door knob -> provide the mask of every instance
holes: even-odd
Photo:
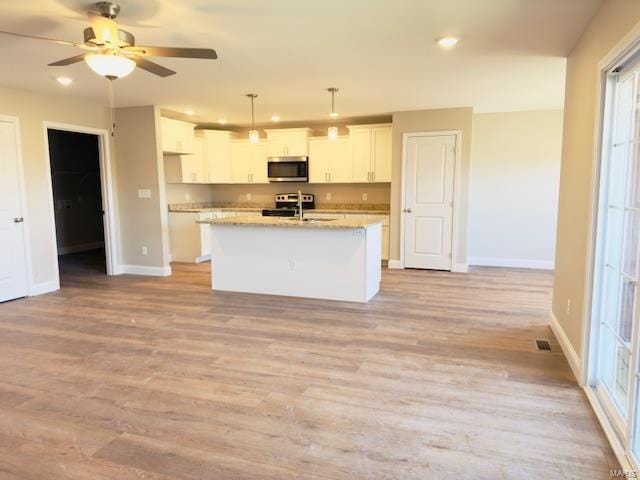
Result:
[[[13,219],[14,221],[14,223],[20,223],[24,222],[24,218],[22,217],[17,217]]]
[[[406,213],[411,213],[412,211],[412,209],[410,208],[408,208],[403,211]]]

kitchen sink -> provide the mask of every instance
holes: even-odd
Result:
[[[325,222],[337,220],[336,218],[303,218],[303,222],[309,222],[313,223],[318,222]],[[300,221],[298,218],[294,217],[292,218],[288,218],[285,220],[290,221],[294,221],[298,222]]]

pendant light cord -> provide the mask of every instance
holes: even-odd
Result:
[[[252,130],[255,130],[255,126],[254,111],[254,96],[251,96],[251,101],[252,119]]]
[[[333,89],[331,90],[332,98],[332,104],[331,113],[334,114],[335,112],[335,89]]]

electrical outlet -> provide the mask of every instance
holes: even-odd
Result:
[[[567,317],[571,316],[571,300],[569,299],[567,300],[566,309],[566,315]]]
[[[190,200],[191,199],[191,195],[189,193],[185,193],[185,198],[186,200]]]
[[[368,197],[367,193],[363,193],[362,195],[362,199],[363,201],[367,201]]]
[[[327,192],[326,195],[326,200],[331,200],[332,196],[330,192]]]
[[[289,270],[291,270],[291,271],[295,270],[295,262],[294,260],[290,260],[289,263]]]
[[[246,193],[246,199],[247,201],[251,201],[252,196],[251,193]]]
[[[148,250],[147,246],[142,246],[141,249],[141,253],[144,257],[145,256],[148,254]]]
[[[151,190],[149,189],[139,189],[138,192],[138,198],[151,198]]]

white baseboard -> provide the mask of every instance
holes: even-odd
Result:
[[[202,263],[207,262],[211,260],[211,255],[203,255],[195,258],[195,263]]]
[[[100,248],[104,248],[105,244],[104,242],[95,242],[91,243],[75,245],[63,247],[58,247],[58,255],[64,255],[72,253],[77,253],[79,252],[95,250]]]
[[[388,261],[388,268],[391,269],[404,269],[404,267],[401,262],[400,260],[390,259]]]
[[[53,281],[40,283],[31,285],[29,290],[29,296],[35,296],[44,294],[56,291],[60,289],[59,281]]]
[[[503,258],[481,257],[469,257],[469,265],[480,266],[507,267],[510,268],[521,268],[540,269],[553,270],[555,266],[555,262],[551,260],[541,260],[521,259]]]
[[[578,383],[581,383],[580,365],[581,365],[579,356],[573,347],[565,332],[554,313],[550,311],[550,326],[561,347],[561,348]]]
[[[129,274],[134,275],[153,276],[164,277],[172,275],[171,266],[157,267],[134,265],[121,265],[116,269],[119,274]]]
[[[451,271],[455,273],[467,273],[469,269],[469,268],[468,264],[458,263],[452,265],[452,267]]]

